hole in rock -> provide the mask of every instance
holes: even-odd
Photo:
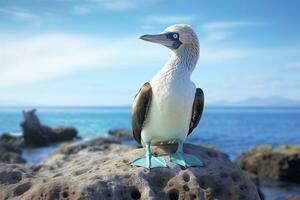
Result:
[[[69,196],[68,192],[66,191],[63,192],[63,197],[66,198]]]
[[[131,195],[132,199],[140,199],[141,195],[141,194],[138,189],[136,189],[136,188],[132,190]]]
[[[171,191],[170,189],[168,196],[169,194],[169,199],[172,200],[178,200],[179,197],[179,193],[177,189],[172,189]]]
[[[190,181],[190,177],[189,174],[185,173],[183,175],[183,179],[185,182],[189,182]]]
[[[31,183],[29,182],[25,182],[27,183],[24,183],[20,185],[18,185],[15,189],[14,194],[15,192],[15,196],[19,196],[26,192],[27,191],[31,188]]]
[[[190,190],[188,186],[189,185],[184,185],[183,188],[185,191],[189,191]]]

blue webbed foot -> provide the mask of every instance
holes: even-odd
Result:
[[[149,142],[145,144],[146,146],[146,152],[145,156],[142,156],[130,162],[130,164],[136,166],[140,166],[148,169],[164,167],[167,167],[167,165],[163,157],[157,156],[155,156],[151,153],[150,142]]]
[[[155,156],[151,154],[152,155],[148,155],[142,156],[130,162],[130,164],[136,166],[140,166],[148,169],[164,167],[167,167],[167,165],[163,157],[157,156]]]
[[[203,162],[200,160],[195,156],[181,152],[177,152],[173,154],[168,155],[170,156],[170,161],[179,165],[186,167],[200,166],[204,166]]]
[[[169,155],[170,159],[170,161],[179,165],[186,167],[200,166],[204,166],[204,163],[199,159],[196,156],[184,153],[183,150],[183,142],[180,140],[178,140],[178,147],[176,152]]]

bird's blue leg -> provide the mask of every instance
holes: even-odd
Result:
[[[184,153],[183,150],[183,141],[181,140],[177,140],[178,144],[178,147],[175,153],[170,154],[170,161],[182,166],[187,167],[200,166],[204,166],[203,162],[200,160],[195,156],[188,154]]]
[[[130,164],[136,166],[140,166],[149,169],[163,167],[167,167],[166,163],[163,157],[159,156],[154,156],[151,151],[150,144],[150,142],[149,142],[147,143],[146,144],[146,153],[145,155],[138,158],[130,162]]]

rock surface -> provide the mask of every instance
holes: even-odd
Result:
[[[45,146],[52,142],[57,142],[68,141],[72,140],[77,137],[78,132],[75,128],[71,127],[59,127],[53,128],[43,125],[36,114],[36,109],[32,109],[34,110],[27,111],[23,111],[24,120],[25,121],[21,123],[21,126],[23,130],[23,135],[25,144],[28,145],[38,147]]]
[[[108,134],[109,136],[117,138],[121,140],[134,140],[132,131],[128,129],[110,129],[108,132]]]
[[[49,141],[51,142],[55,142],[70,141],[77,137],[78,131],[73,127],[67,127],[59,126],[61,127],[55,127],[50,129],[52,130],[48,133]]]
[[[112,147],[115,145],[121,146],[121,142],[122,141],[111,138],[98,138],[91,140],[84,143],[77,144],[75,145],[73,144],[63,143],[51,154],[47,157],[52,157],[52,156],[61,154],[68,155],[75,154],[84,149],[88,149],[88,151],[102,151],[101,153],[109,151],[113,151]]]
[[[22,138],[20,137],[12,136],[6,133],[0,135],[0,164],[1,162],[6,163],[25,163],[25,161],[22,157],[22,151],[20,147],[22,143]]]
[[[261,184],[260,180],[258,176],[249,172],[245,171],[245,173],[254,184],[256,185],[259,196],[261,200],[264,200],[265,198],[265,197],[261,189]]]
[[[300,196],[290,195],[285,199],[288,200],[300,200]]]
[[[296,148],[292,148],[289,146],[277,149],[273,148],[273,146],[269,145],[263,145],[265,146],[260,146],[252,148],[247,152],[241,154],[237,160],[237,164],[244,170],[252,173],[262,177],[266,177],[281,181],[288,181],[293,182],[300,183],[300,149]]]
[[[205,163],[205,167],[196,167],[184,169],[177,165],[169,162],[165,152],[173,152],[177,146],[171,145],[160,147],[152,147],[155,153],[163,155],[167,161],[169,168],[159,168],[150,170],[128,165],[129,161],[144,154],[144,149],[133,149],[128,146],[111,143],[108,148],[99,148],[99,145],[86,145],[86,147],[82,147],[72,145],[68,147],[72,151],[59,151],[48,158],[40,165],[35,166],[25,165],[14,165],[4,164],[0,165],[0,199],[7,199],[12,198],[26,200],[33,199],[96,199],[169,199],[173,200],[180,199],[199,199],[203,200],[224,199],[228,200],[243,199],[260,199],[255,186],[236,165],[231,162],[226,155],[218,151],[209,148],[187,144],[184,147],[185,151],[194,155],[202,159]]]

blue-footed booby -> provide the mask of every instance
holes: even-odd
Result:
[[[202,115],[204,103],[204,95],[202,89],[196,88],[195,84],[191,81],[191,75],[197,63],[199,56],[199,42],[196,34],[189,25],[181,24],[175,24],[165,29],[164,33],[153,35],[142,35],[140,39],[151,42],[161,44],[172,50],[172,54],[170,58],[160,71],[148,82],[145,83],[139,91],[134,100],[132,108],[132,126],[134,138],[140,143],[142,142],[146,148],[146,154],[143,156],[131,161],[131,165],[141,166],[146,168],[167,167],[166,163],[163,157],[153,155],[151,151],[151,141],[177,140],[178,144],[177,152],[170,154],[170,161],[186,167],[197,166],[203,166],[202,161],[192,155],[187,154],[183,152],[183,142],[198,124]]]

